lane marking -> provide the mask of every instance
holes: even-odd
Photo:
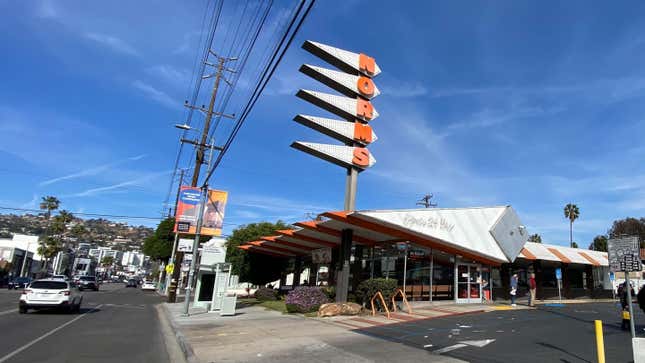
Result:
[[[77,317],[59,326],[26,344],[10,353],[0,358],[0,363],[2,363],[19,353],[33,345],[69,325],[82,318],[89,313],[99,309],[103,305],[101,304]]]
[[[0,312],[0,315],[3,315],[13,313],[18,311],[18,309],[13,309],[9,310]]]
[[[465,344],[460,344],[457,344],[450,346],[437,350],[433,351],[433,353],[440,354],[442,354],[448,352],[465,347],[467,347],[467,345]]]

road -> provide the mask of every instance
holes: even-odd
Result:
[[[620,330],[620,308],[613,303],[591,303],[589,304],[569,304],[565,306],[542,306],[534,310],[499,311],[410,322],[357,330],[355,332],[383,339],[387,342],[396,342],[434,353],[474,362],[596,362],[596,345],[594,329],[594,320],[603,320],[606,362],[632,362],[631,342],[629,331]],[[637,336],[645,338],[645,316],[635,303],[634,307]]]
[[[0,363],[35,362],[170,362],[165,346],[155,305],[162,301],[154,292],[144,292],[139,289],[125,288],[123,284],[104,284],[98,292],[83,291],[83,305],[80,314],[69,314],[52,311],[31,311],[27,314],[18,314],[17,308],[20,291],[0,291],[0,352]]]

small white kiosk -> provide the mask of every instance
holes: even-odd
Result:
[[[197,279],[196,290],[194,298],[194,306],[201,306],[205,307],[212,312],[219,311],[221,315],[225,315],[234,314],[236,297],[233,295],[232,308],[230,298],[226,296],[226,291],[229,285],[229,281],[231,272],[231,265],[225,262],[226,250],[225,244],[226,240],[222,238],[214,237],[203,245],[201,251],[201,259],[197,275]]]

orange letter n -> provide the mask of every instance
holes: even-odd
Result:
[[[376,66],[374,58],[368,56],[362,53],[359,56],[359,70],[371,76],[373,76],[376,70]]]

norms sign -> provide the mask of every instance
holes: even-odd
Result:
[[[312,41],[306,41],[302,47],[340,70],[335,70],[307,64],[300,66],[301,72],[337,91],[341,95],[302,89],[297,92],[296,96],[341,118],[335,119],[299,114],[295,117],[295,121],[344,143],[344,145],[335,145],[295,141],[291,146],[296,149],[343,167],[356,169],[362,171],[374,165],[376,161],[366,147],[378,138],[369,123],[379,117],[379,113],[370,101],[381,93],[371,78],[382,72],[373,58],[361,53],[355,53]]]

